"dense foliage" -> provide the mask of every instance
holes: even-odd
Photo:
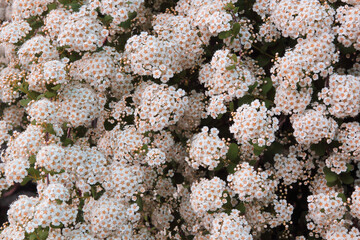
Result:
[[[0,172],[0,195],[8,196],[18,187],[36,183],[36,196],[21,195],[11,204],[7,213],[8,221],[0,230],[0,239],[15,240],[171,239],[221,240],[252,239],[325,239],[329,240],[360,239],[360,4],[359,0],[91,0],[9,0],[0,2],[2,23],[0,29],[0,139],[1,149]]]

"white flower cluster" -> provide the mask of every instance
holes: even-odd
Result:
[[[164,84],[159,85],[154,83],[146,87],[142,93],[143,97],[140,104],[137,107],[135,111],[135,119],[136,125],[140,132],[154,131],[158,131],[164,128],[174,124],[179,120],[182,115],[184,115],[184,111],[188,103],[188,98],[185,94],[185,91],[181,89],[176,89],[175,87]]]
[[[246,144],[250,142],[257,145],[262,146],[269,146],[275,139],[275,133],[278,129],[278,120],[276,117],[272,117],[272,112],[267,109],[264,102],[260,103],[260,100],[256,100],[251,103],[251,105],[245,104],[238,108],[236,112],[233,117],[234,124],[230,126],[230,132],[234,134],[235,139],[237,140],[239,144]]]
[[[201,215],[205,214],[208,211],[215,211],[220,208],[221,208],[223,204],[227,202],[225,192],[224,194],[225,188],[225,182],[218,177],[214,177],[214,178],[210,180],[206,179],[202,179],[198,182],[194,183],[191,187],[191,191],[190,202],[191,206],[195,212]]]
[[[309,230],[310,230],[323,236],[325,236],[326,232],[332,228],[330,228],[333,223],[340,222],[339,224],[341,227],[341,223],[340,221],[343,217],[346,211],[346,207],[345,207],[341,198],[339,197],[337,192],[333,190],[326,194],[322,193],[308,196],[308,205],[309,211],[306,217],[308,222],[307,226]],[[342,224],[345,224],[344,221]]]
[[[360,9],[360,5],[356,1],[357,5],[353,6],[347,6],[349,5],[343,6],[338,8],[336,12],[336,21],[341,25],[334,28],[335,32],[338,34],[338,41],[342,43],[346,47],[353,46],[355,49],[360,50],[359,37],[360,39],[360,28],[359,19]]]
[[[26,70],[30,70],[32,64],[39,63],[51,60],[55,60],[59,58],[59,54],[56,50],[56,49],[52,44],[50,41],[50,38],[42,36],[43,35],[38,35],[26,41],[21,47],[18,51],[19,59],[20,62]]]
[[[292,126],[294,129],[294,136],[298,143],[306,145],[314,144],[319,143],[322,139],[326,139],[328,143],[334,139],[336,131],[338,126],[335,120],[330,117],[326,117],[325,106],[321,105],[317,105],[314,109],[310,109],[306,110],[301,114],[294,114],[291,118]]]
[[[32,29],[29,24],[29,23],[23,20],[17,20],[19,21],[6,22],[5,21],[1,27],[0,36],[0,42],[8,42],[13,44],[16,43],[27,35]]]
[[[208,1],[206,0],[192,1],[180,0],[175,9],[175,10],[180,13],[188,16],[192,16],[192,25],[194,25],[200,29],[202,37],[208,41],[209,38],[218,34],[223,31],[227,31],[231,29],[230,21],[233,20],[231,14],[227,12],[224,8],[227,4],[237,2],[233,0],[212,0]]]
[[[298,155],[298,152],[296,148],[292,146],[289,150],[289,154],[287,156],[282,154],[275,154],[274,158],[275,164],[274,162],[274,167],[276,170],[276,174],[277,178],[282,179],[284,183],[284,184],[289,185],[296,182],[302,177],[303,173],[304,162],[300,160],[297,159]]]
[[[55,200],[65,199],[68,198],[67,193],[68,190],[60,184],[51,184],[44,189],[44,198],[38,197],[38,198],[23,196],[13,203],[8,211],[9,221],[10,224],[15,225],[23,229],[27,232],[30,233],[34,232],[38,227],[45,228],[50,226],[60,226],[60,224],[67,226],[75,222],[77,213],[77,206],[74,204],[70,205],[63,202],[58,204]]]
[[[135,12],[139,12],[140,8],[144,2],[144,0],[133,0],[129,1],[125,0],[100,0],[102,1],[96,0],[90,0],[89,3],[90,9],[96,10],[94,9],[99,8],[101,13],[105,15],[108,15],[112,17],[112,22],[110,26],[113,28],[116,28],[116,26],[128,20],[129,18],[129,13]]]
[[[321,35],[304,39],[298,39],[298,43],[293,50],[287,51],[283,57],[279,58],[272,68],[272,80],[276,86],[284,84],[286,88],[289,86],[293,89],[297,89],[297,86],[303,87],[307,86],[311,86],[311,83],[321,77],[325,77],[332,73],[331,63],[338,61],[338,54],[336,51],[335,44],[332,43],[334,36],[327,33]]]
[[[136,222],[140,216],[140,214],[135,212],[140,208],[135,204],[133,204],[128,206],[120,202],[116,199],[107,196],[103,196],[98,200],[91,199],[86,202],[84,208],[84,217],[85,221],[89,223],[90,227],[90,231],[97,237],[102,239],[110,237],[123,236],[131,235],[132,228],[130,222]]]
[[[210,134],[208,127],[202,127],[201,133],[195,134],[192,138],[188,140],[189,150],[189,158],[185,158],[188,162],[193,168],[197,169],[201,166],[212,170],[217,167],[221,159],[225,158],[228,148],[225,141],[219,138],[218,135],[219,131],[215,128],[210,129]]]
[[[99,117],[102,109],[105,104],[105,97],[101,94],[94,91],[91,88],[84,84],[76,84],[74,85],[67,85],[59,95],[59,107],[58,111],[59,117],[61,122],[65,122],[70,123],[73,127],[82,126],[89,126],[93,120]]]
[[[15,68],[9,67],[5,67],[7,68],[2,69],[0,73],[0,85],[1,83],[0,90],[0,98],[2,102],[9,103],[13,102],[20,96],[19,92],[15,91],[14,92],[14,87],[16,87],[21,81],[21,79],[25,76],[22,72]]]
[[[47,5],[55,1],[53,0],[37,0],[29,2],[30,1],[24,0],[13,0],[13,2],[11,6],[12,8],[12,17],[16,19],[25,19],[30,17],[33,16],[41,15],[43,12],[47,10]]]
[[[323,100],[326,105],[330,105],[329,108],[329,112],[334,116],[338,118],[353,117],[359,114],[360,110],[360,77],[356,77],[351,75],[340,75],[334,74],[329,77],[329,87],[323,88],[319,94],[319,97]]]
[[[274,9],[271,11],[270,20],[281,32],[284,37],[288,37],[297,38],[300,36],[308,36],[319,35],[323,33],[327,33],[331,31],[331,25],[333,22],[335,11],[330,6],[326,4],[322,4],[317,0],[304,0],[300,1],[296,0],[281,0],[276,3]]]
[[[65,47],[69,51],[74,51],[78,52],[83,51],[95,51],[97,48],[102,46],[109,33],[109,32],[101,23],[96,17],[96,11],[88,11],[83,7],[80,12],[76,12],[67,17],[60,27],[59,33],[57,39],[58,45]]]
[[[229,183],[230,188],[236,193],[241,201],[251,202],[255,199],[259,200],[263,200],[269,198],[273,195],[278,182],[270,179],[272,173],[268,171],[256,172],[256,170],[246,162],[239,165],[234,174],[228,175],[227,179]]]
[[[359,146],[360,142],[360,124],[357,122],[350,122],[348,123],[344,123],[340,126],[339,131],[336,137],[336,138],[342,145],[339,147],[343,153],[350,155],[355,161],[360,161],[360,150]]]
[[[209,238],[210,240],[221,239],[235,239],[252,240],[253,238],[251,234],[250,235],[251,228],[244,217],[240,216],[240,212],[236,209],[231,211],[229,215],[225,213],[221,213],[217,215],[212,222],[211,234]]]
[[[219,50],[215,52],[210,63],[204,65],[200,71],[199,78],[200,83],[203,83],[208,90],[206,94],[211,97],[209,102],[213,102],[213,97],[218,100],[220,98],[226,103],[231,101],[235,98],[240,98],[245,95],[250,85],[252,85],[257,81],[255,74],[246,65],[246,63],[241,61],[239,57],[231,54],[230,50]],[[213,110],[208,107],[208,114],[215,118],[218,115],[224,112],[217,112],[215,109]],[[233,58],[230,56],[236,56]]]
[[[46,92],[46,85],[50,85],[65,84],[68,82],[66,71],[66,63],[56,60],[52,60],[32,65],[31,70],[26,80],[29,85],[29,90],[33,90],[39,92]]]
[[[159,79],[165,83],[175,74],[180,72],[195,65],[200,61],[200,57],[203,52],[201,48],[202,41],[200,39],[198,35],[198,31],[191,26],[189,22],[191,20],[187,17],[179,16],[175,16],[168,14],[163,14],[157,16],[153,23],[156,35],[150,35],[146,32],[143,32],[139,35],[135,35],[128,40],[125,47],[126,51],[125,53],[128,57],[132,71],[137,74],[142,75],[152,75],[155,79]]]

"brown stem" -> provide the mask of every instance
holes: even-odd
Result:
[[[3,198],[5,198],[11,196],[13,194],[19,189],[20,185],[21,184],[17,183],[13,185],[13,188],[12,188],[8,191],[3,194],[2,197]]]

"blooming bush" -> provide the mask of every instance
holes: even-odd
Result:
[[[46,0],[0,0],[0,200],[14,198],[7,210],[7,221],[0,229],[0,240],[119,240],[192,239],[196,240],[305,239],[360,239],[360,0]],[[34,190],[30,195],[17,193],[32,186]]]

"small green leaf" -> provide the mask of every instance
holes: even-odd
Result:
[[[346,202],[347,199],[344,193],[340,193],[336,196],[340,198],[341,198],[343,202]]]
[[[56,133],[54,129],[52,124],[47,124],[45,128],[45,131],[51,134],[55,135]]]
[[[331,171],[328,167],[324,167],[323,169],[325,176],[326,181],[329,182],[335,182],[338,178],[337,174]]]
[[[48,91],[44,93],[44,96],[47,98],[51,98],[57,95],[56,94],[55,92],[50,92]]]
[[[143,209],[143,203],[142,198],[138,195],[136,199],[136,203],[139,207],[139,211],[142,211]]]
[[[227,171],[229,174],[233,174],[235,171],[235,169],[237,165],[236,163],[230,163],[227,167]]]
[[[237,62],[238,61],[237,56],[236,54],[232,54],[228,56],[235,62]]]
[[[237,22],[235,23],[234,24],[232,30],[232,34],[235,36],[239,34],[240,28],[241,27],[239,23]]]
[[[31,155],[29,158],[30,165],[31,164],[35,164],[36,160],[36,159],[35,155]]]
[[[226,69],[228,70],[232,70],[236,68],[236,65],[229,65],[231,66],[227,66]]]
[[[348,185],[353,183],[354,182],[354,178],[352,177],[350,173],[341,173],[339,176],[340,179],[342,183],[346,184]]]
[[[46,240],[48,236],[48,232],[49,234],[48,230],[44,229],[46,230],[39,231],[38,235],[40,240]]]
[[[63,143],[63,146],[67,146],[73,144],[74,143],[70,138],[66,138],[62,143]]]
[[[21,186],[25,186],[30,180],[31,182],[31,177],[27,176],[27,178],[26,176],[20,184]]]
[[[240,106],[244,104],[248,104],[252,102],[254,99],[255,98],[251,95],[245,95],[245,96],[239,99],[238,102],[238,106]]]
[[[36,240],[37,238],[38,237],[34,234],[36,233],[32,233],[29,237],[29,240]]]
[[[40,94],[36,99],[36,100],[40,100],[41,98],[45,97],[45,94]]]
[[[234,110],[234,102],[230,102],[229,105],[229,109],[232,113]]]
[[[237,204],[235,208],[241,212],[243,215],[245,213],[246,209],[244,203],[240,201],[239,204]]]
[[[53,90],[56,91],[60,89],[61,88],[61,84],[58,84],[50,88]]]
[[[315,151],[315,152],[318,156],[322,156],[325,155],[326,151],[327,144],[325,144],[327,143],[323,141],[317,144],[312,144],[311,146],[311,150]]]
[[[354,166],[351,164],[347,163],[346,165],[347,167],[347,171],[345,172],[350,172],[354,170]]]
[[[262,94],[265,95],[270,91],[273,86],[273,84],[271,78],[267,77],[269,78],[265,78],[266,83],[261,87],[262,91]]]
[[[238,159],[239,149],[238,145],[235,143],[231,143],[229,146],[229,147],[228,151],[226,155],[229,160],[234,163],[236,163]]]
[[[224,39],[229,37],[230,35],[231,37],[231,31],[222,31],[224,32],[220,32],[218,36],[220,40],[221,39]]]
[[[20,104],[21,106],[26,107],[31,100],[32,99],[22,99],[21,101],[20,99]]]
[[[55,3],[51,3],[47,5],[48,11],[50,11],[57,8],[57,4]]]
[[[129,29],[131,25],[131,19],[130,21],[129,19],[125,21],[120,23],[119,26],[125,29]]]
[[[325,184],[329,187],[333,187],[339,183],[339,181],[334,181],[336,182],[328,182]]]
[[[137,12],[133,11],[135,12],[128,12],[128,16],[131,21],[133,19],[136,18],[137,14]]]
[[[254,153],[257,157],[258,156],[263,152],[266,147],[267,146],[261,146],[261,147],[257,144],[253,144],[254,148]]]

